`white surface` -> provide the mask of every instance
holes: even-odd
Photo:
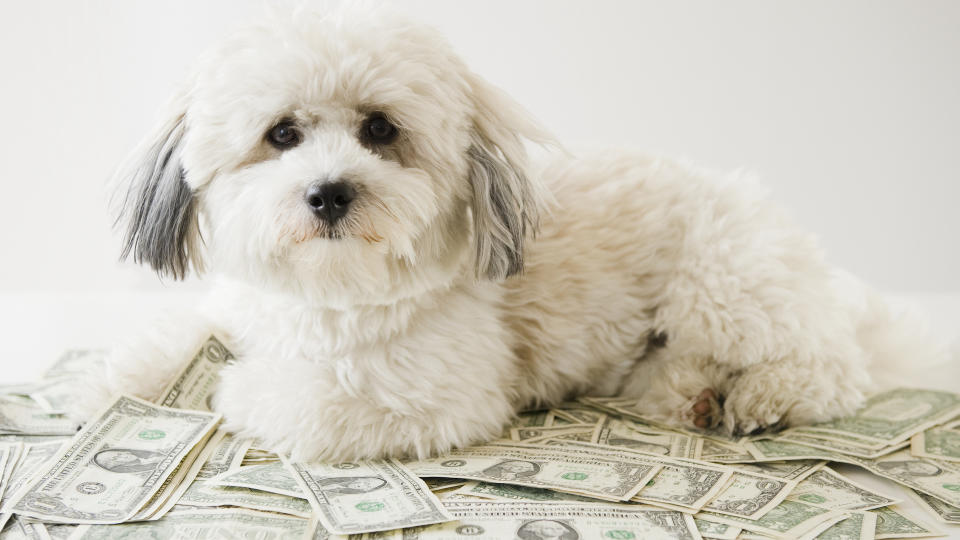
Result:
[[[954,249],[960,216],[953,208],[960,195],[960,62],[960,1],[851,0],[842,2],[690,1],[489,0],[484,2],[398,1],[401,10],[440,27],[474,69],[515,96],[566,143],[632,146],[681,155],[713,168],[754,168],[804,226],[820,234],[831,259],[883,290],[960,292],[960,250]],[[0,135],[0,238],[6,264],[0,265],[0,290],[107,290],[158,288],[149,272],[116,267],[117,243],[109,237],[103,183],[118,162],[146,132],[160,106],[197,54],[229,29],[261,14],[261,0],[168,0],[161,2],[41,0],[0,3],[0,116],[5,120]]]

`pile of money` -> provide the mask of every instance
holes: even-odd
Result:
[[[635,402],[624,398],[585,398],[550,409],[521,412],[499,439],[420,461],[385,460],[344,463],[296,462],[273,452],[262,441],[237,437],[220,429],[221,418],[209,404],[222,367],[234,361],[233,353],[212,336],[153,403],[123,395],[79,427],[65,415],[79,390],[72,377],[103,361],[102,351],[69,352],[36,384],[0,387],[0,538],[56,539],[151,538],[287,538],[368,540],[527,539],[830,539],[917,538],[941,536],[948,527],[960,526],[960,395],[934,390],[898,389],[873,395],[857,414],[828,423],[747,437],[734,437],[719,431],[679,428],[639,414]],[[916,515],[904,509],[896,494],[875,491],[844,475],[852,464],[909,489],[908,496],[930,515]]]

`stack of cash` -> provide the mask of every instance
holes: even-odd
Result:
[[[296,462],[273,452],[261,441],[237,437],[218,428],[222,418],[209,407],[221,370],[234,356],[212,336],[153,404],[123,395],[80,427],[65,415],[79,390],[73,376],[102,361],[101,351],[77,351],[66,354],[38,384],[0,387],[0,538],[57,539],[163,538],[450,539],[725,539],[814,538],[855,540],[934,537],[960,524],[960,394],[920,389],[898,389],[874,395],[856,415],[827,423],[749,437],[733,437],[721,432],[679,428],[639,414],[633,401],[621,398],[585,398],[550,409],[524,412],[494,441],[418,461],[383,460],[348,463]],[[905,493],[930,516],[905,511],[897,494],[873,490],[843,475],[853,465],[910,489]]]

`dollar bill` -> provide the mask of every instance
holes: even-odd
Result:
[[[815,538],[819,540],[872,540],[874,537],[877,519],[877,515],[867,512],[852,512],[850,516],[842,519],[836,523],[830,524],[825,528],[818,528],[803,536],[800,540],[812,540]]]
[[[450,501],[447,508],[458,521],[404,531],[403,540],[452,540],[466,537],[478,540],[501,540],[509,538],[530,539],[547,538],[578,539],[594,538],[615,539],[663,539],[692,540],[700,538],[692,516],[678,512],[649,507],[614,504],[601,505],[581,503],[542,505],[531,503],[507,502],[458,502]]]
[[[302,538],[309,532],[310,524],[308,520],[294,517],[240,509],[232,509],[224,511],[206,511],[172,512],[159,521],[129,523],[107,526],[84,526],[74,533],[73,540],[120,540],[146,538],[167,539],[246,538],[278,539],[283,538]]]
[[[547,410],[534,410],[530,411],[521,411],[514,420],[513,425],[515,427],[551,427],[546,423],[550,412]],[[509,431],[508,429],[507,437],[509,437]]]
[[[430,490],[435,493],[439,491],[444,491],[452,489],[456,489],[461,487],[468,483],[467,481],[455,479],[441,478],[421,478]]]
[[[224,486],[240,487],[307,499],[308,495],[302,489],[288,468],[280,462],[267,464],[243,467],[225,473],[209,480],[214,484]]]
[[[177,501],[177,505],[187,505],[197,507],[238,507],[308,518],[312,516],[312,508],[311,503],[304,499],[244,488],[220,486],[202,480],[193,482]]]
[[[942,501],[924,493],[912,489],[908,491],[909,496],[915,500],[921,507],[925,507],[941,521],[949,524],[960,525],[960,507],[948,505]]]
[[[13,512],[52,522],[77,523],[119,523],[133,517],[142,506],[147,503],[195,446],[208,437],[220,421],[220,414],[164,408],[123,395],[88,423],[56,456],[53,465],[28,482],[11,507]]]
[[[214,336],[210,336],[193,357],[161,394],[157,402],[162,406],[177,408],[208,411],[212,410],[210,402],[218,380],[221,368],[233,362],[236,357]]]
[[[687,512],[696,512],[723,491],[735,473],[727,468],[703,463],[673,462],[665,463],[651,482],[637,495],[632,498],[633,501],[646,503]]]
[[[60,379],[65,378],[75,380],[77,376],[87,373],[103,365],[108,354],[108,350],[96,349],[71,349],[64,352],[46,371],[43,376],[44,380]]]
[[[207,480],[227,472],[240,468],[245,456],[253,441],[247,438],[239,438],[232,434],[227,433],[214,448],[195,476],[199,480]]]
[[[681,433],[650,429],[640,424],[628,420],[608,419],[602,423],[598,434],[594,442],[603,445],[623,447],[655,455],[668,456],[678,458],[693,458],[697,455],[704,440]]]
[[[830,439],[823,439],[805,434],[797,433],[789,433],[776,438],[776,440],[794,443],[827,450],[853,456],[871,459],[881,457],[903,448],[907,446],[908,442],[904,441],[900,443],[875,449],[866,448],[857,445]]]
[[[19,492],[34,473],[48,461],[53,458],[64,444],[60,442],[54,442],[31,445],[24,445],[21,451],[17,453],[16,458],[11,456],[10,462],[4,469],[4,487],[0,501],[0,530],[5,525],[11,514],[6,509],[14,495]]]
[[[60,378],[44,382],[40,384],[27,395],[38,405],[49,413],[56,414],[68,414],[71,404],[76,402],[79,397],[79,393],[83,391],[82,386],[77,384],[75,379],[71,378]]]
[[[784,500],[758,519],[754,520],[728,514],[719,514],[705,511],[697,514],[697,517],[709,521],[728,524],[741,527],[745,530],[767,535],[777,538],[797,538],[813,530],[817,527],[829,521],[835,522],[847,515],[796,501]]]
[[[765,439],[760,439],[746,442],[743,445],[752,456],[756,462],[782,461],[789,460],[820,460],[850,463],[855,463],[854,457],[823,449],[781,440]]]
[[[217,430],[194,447],[167,478],[162,483],[160,488],[130,521],[134,521],[159,519],[174,506],[193,482],[207,459],[219,445],[220,441],[225,437],[225,431]]]
[[[733,443],[723,443],[709,439],[698,439],[699,443],[698,452],[693,458],[705,461],[717,463],[748,463],[757,461],[755,457],[743,446]]]
[[[12,472],[22,450],[22,445],[17,443],[0,443],[0,495],[3,495],[7,487]],[[1,509],[3,504],[0,504]]]
[[[770,476],[740,471],[736,471],[728,483],[719,494],[703,507],[706,511],[740,517],[749,520],[756,520],[777,506],[798,483]]]
[[[42,523],[34,522],[30,522],[15,515],[7,524],[4,529],[2,535],[5,540],[45,540],[48,536]]]
[[[395,460],[379,462],[366,462],[333,464],[284,462],[304,491],[309,494],[311,504],[324,528],[332,534],[353,534],[397,529],[444,522],[453,519],[442,504],[423,482],[404,466]]]
[[[912,489],[926,493],[952,506],[960,506],[960,470],[952,468],[949,463],[912,456],[907,449],[876,460],[852,458],[859,461],[856,464],[879,476],[887,478]]]
[[[595,432],[599,430],[599,425],[577,425],[571,426],[535,428],[526,427],[510,429],[510,437],[512,441],[523,442],[529,444],[535,444],[539,441],[555,438],[564,438],[576,440],[584,440],[592,443],[595,439]]]
[[[856,442],[868,448],[878,449],[905,441],[915,434],[926,429],[945,422],[960,414],[960,395],[949,392],[919,389],[901,388],[877,394],[869,398],[864,407],[851,416],[812,426],[792,428],[787,433],[812,435],[822,438],[839,438],[840,442]]]
[[[743,529],[727,524],[718,523],[704,520],[695,516],[694,520],[699,533],[705,538],[717,540],[736,540]]]
[[[940,460],[960,462],[960,429],[932,428],[914,435],[911,440],[911,453],[916,456],[932,458]]]
[[[801,501],[808,504],[829,509],[846,511],[867,510],[891,505],[900,501],[878,493],[859,485],[828,467],[824,467],[817,471],[800,482],[789,495],[788,499]]]
[[[494,484],[483,482],[470,481],[456,490],[453,494],[488,500],[505,501],[551,503],[582,502],[598,503],[600,500],[583,496],[546,489],[508,484]]]
[[[895,505],[868,511],[876,516],[875,538],[878,540],[894,538],[921,538],[942,536],[943,532],[923,520],[907,513]]]
[[[758,474],[771,476],[785,480],[795,480],[799,482],[808,476],[814,473],[826,464],[824,461],[811,460],[798,460],[794,461],[769,462],[749,463],[740,463],[733,466],[736,470]]]
[[[637,494],[660,469],[663,465],[630,452],[601,447],[595,448],[541,447],[501,444],[490,444],[456,450],[444,456],[406,464],[417,476],[428,476],[469,479],[494,483],[506,483],[557,490],[612,501],[625,501]],[[584,443],[569,442],[583,446]]]
[[[51,413],[28,398],[22,399],[16,399],[10,396],[0,396],[0,433],[9,434],[52,435],[74,435],[79,427],[77,423],[63,414]]]

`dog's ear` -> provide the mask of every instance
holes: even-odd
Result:
[[[199,251],[200,238],[195,193],[185,179],[181,157],[184,137],[187,98],[181,93],[169,103],[164,119],[121,168],[115,177],[114,198],[117,203],[115,224],[124,234],[121,261],[131,256],[135,262],[147,264],[161,276],[169,276],[183,280],[192,265],[197,272],[203,269]]]
[[[520,107],[500,90],[471,73],[469,79],[475,108],[473,118],[473,138],[468,150],[469,178],[473,193],[472,210],[476,251],[476,274],[492,280],[500,280],[523,271],[524,245],[527,235],[535,233],[544,197],[543,187],[528,175],[525,140],[552,145],[554,140]]]

